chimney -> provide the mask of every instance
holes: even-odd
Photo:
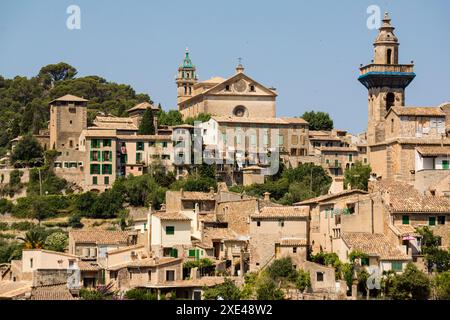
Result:
[[[214,194],[214,187],[210,187],[209,190],[210,193],[213,194]]]
[[[270,201],[270,193],[268,192],[266,192],[262,195],[264,196],[264,200],[266,201]]]
[[[166,205],[167,204],[163,203],[161,205],[160,211],[166,211]]]
[[[180,192],[181,197],[183,197],[183,187],[182,189],[181,187]]]

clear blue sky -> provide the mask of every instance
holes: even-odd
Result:
[[[367,64],[372,58],[372,44],[377,31],[366,28],[367,8],[371,4],[379,5],[382,11],[389,11],[400,42],[400,63],[415,61],[417,77],[409,87],[406,96],[406,105],[436,105],[450,99],[450,1],[425,1],[400,0],[390,1],[363,0],[319,1],[269,1],[155,0],[149,1],[127,0],[70,0],[35,1],[29,0],[0,0],[0,74],[6,77],[18,75],[34,76],[43,65],[64,61],[77,68],[80,76],[96,74],[114,82],[130,84],[136,91],[150,94],[153,100],[162,104],[165,109],[176,107],[176,92],[174,77],[187,45],[190,49],[192,59],[202,80],[216,75],[226,77],[233,75],[238,56],[242,57],[247,74],[263,84],[276,87],[279,94],[277,105],[277,116],[295,116],[311,109],[329,112],[335,121],[335,126],[356,133],[366,129],[367,122],[367,91],[357,80],[359,63]],[[81,30],[66,29],[67,8],[71,3],[81,7]]]

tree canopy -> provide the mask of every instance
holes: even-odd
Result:
[[[144,113],[139,127],[139,134],[146,135],[153,135],[155,134],[154,117],[151,108],[147,108]]]
[[[356,161],[353,166],[345,170],[344,175],[344,188],[348,188],[349,185],[353,189],[368,190],[368,182],[370,177],[371,169],[370,165],[365,165],[360,161]]]
[[[309,123],[309,130],[332,130],[333,128],[333,121],[329,115],[329,114],[324,112],[318,111],[319,112],[313,111],[308,111],[303,113],[301,117]]]

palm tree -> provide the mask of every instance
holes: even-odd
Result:
[[[24,244],[25,249],[40,249],[43,247],[45,240],[45,235],[40,232],[36,230],[29,230],[25,235],[25,237],[20,237],[17,239],[24,241],[25,245]]]

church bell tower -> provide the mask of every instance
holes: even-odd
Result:
[[[385,117],[390,108],[394,106],[405,106],[405,89],[416,76],[413,70],[414,64],[398,64],[399,52],[399,43],[397,38],[394,33],[394,28],[391,24],[391,20],[387,12],[385,14],[378,35],[374,43],[374,58],[370,64],[360,67],[360,75],[358,79],[368,90],[368,122],[367,137],[369,146],[381,142],[385,141]]]
[[[177,89],[177,104],[189,98],[193,95],[193,86],[197,83],[197,79],[196,68],[193,64],[189,56],[189,51],[186,47],[185,57],[182,63],[178,69],[178,74],[176,79]]]

